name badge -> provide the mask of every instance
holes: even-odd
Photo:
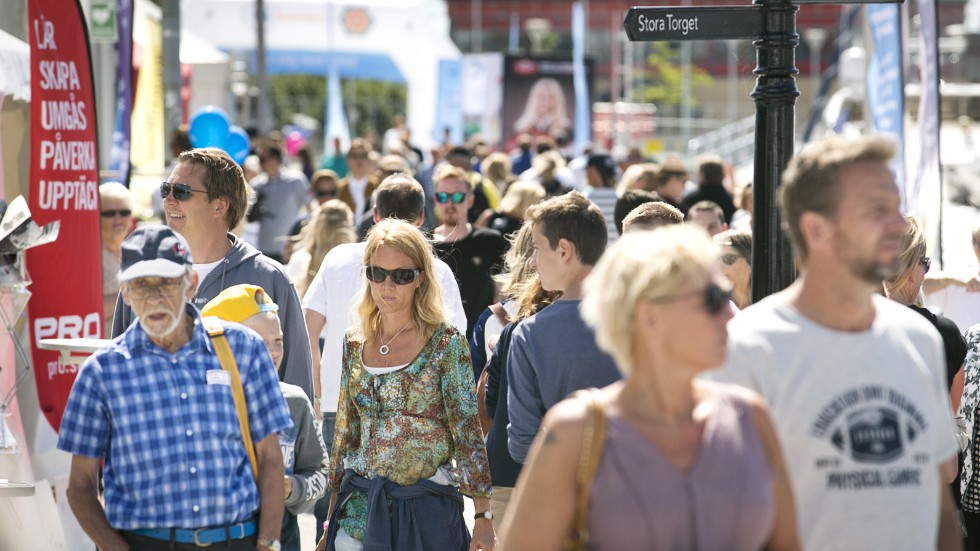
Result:
[[[206,372],[207,380],[207,385],[219,385],[230,386],[231,382],[229,372],[222,370],[210,370]]]

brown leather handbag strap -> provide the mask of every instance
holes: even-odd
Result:
[[[594,388],[575,393],[588,399],[588,414],[583,435],[583,440],[576,480],[576,503],[573,520],[572,530],[566,543],[566,549],[579,550],[584,550],[589,538],[586,523],[591,486],[601,460],[605,444],[605,437],[606,419],[604,405],[601,401],[601,395],[599,390]]]
[[[489,306],[489,308],[493,314],[498,320],[502,326],[507,326],[510,322],[508,315],[505,309],[501,303],[494,303]]]

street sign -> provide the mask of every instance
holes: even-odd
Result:
[[[795,278],[795,263],[791,245],[781,230],[776,198],[781,175],[794,152],[795,101],[800,94],[796,84],[795,50],[800,38],[796,30],[796,15],[800,4],[861,4],[900,3],[904,0],[753,0],[751,6],[657,7],[633,7],[628,10],[624,22],[624,30],[631,41],[673,41],[735,39],[752,40],[757,50],[756,86],[751,95],[756,102],[754,191],[753,198],[753,300],[757,301],[788,286]]]
[[[669,41],[692,40],[743,39],[760,35],[763,29],[763,17],[760,8],[752,6],[739,6],[735,7],[633,7],[628,9],[624,25],[626,33],[630,41]]]

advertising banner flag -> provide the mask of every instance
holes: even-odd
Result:
[[[433,129],[432,139],[437,143],[445,142],[447,132],[451,143],[462,143],[464,139],[463,114],[462,107],[462,61],[457,59],[445,60],[439,60],[438,77],[436,96],[436,123]]]
[[[919,64],[919,72],[921,91],[917,117],[919,132],[919,157],[914,184],[908,195],[907,211],[921,216],[932,215],[941,218],[942,200],[942,178],[940,160],[940,84],[937,19],[935,0],[916,0],[920,20],[919,47],[920,51]],[[941,233],[934,232],[940,239],[937,248],[941,249]]]
[[[584,7],[580,1],[572,4],[573,65],[574,102],[574,135],[575,155],[581,154],[591,140],[591,109],[589,83],[584,53],[586,28]]]
[[[147,16],[134,19],[133,35],[143,39],[138,49],[139,71],[136,81],[136,91],[131,120],[131,152],[130,159],[132,166],[146,172],[163,172],[165,165],[165,148],[162,52],[163,36],[161,23]]]
[[[37,343],[45,338],[101,338],[102,332],[101,261],[97,139],[93,81],[87,29],[80,3],[61,0],[27,0],[31,74],[31,156],[29,209],[38,226],[60,220],[61,230],[56,242],[27,250],[27,267],[33,282],[31,288],[33,295],[28,307],[33,367],[41,410],[56,432],[78,367],[61,363],[57,352],[41,350]]]
[[[873,128],[878,133],[891,135],[898,144],[897,154],[892,163],[897,183],[904,199],[905,184],[904,137],[903,121],[904,117],[904,84],[902,70],[900,19],[899,5],[895,4],[874,4],[865,6],[873,41],[874,49],[870,61],[867,78],[868,97]]]
[[[114,173],[112,178],[128,186],[129,181],[131,125],[133,98],[132,87],[133,71],[132,56],[133,36],[132,32],[133,16],[133,0],[116,0],[116,6],[119,32],[118,47],[119,58],[115,113],[115,126],[112,137],[112,143],[108,169]]]

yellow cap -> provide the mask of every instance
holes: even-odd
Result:
[[[260,286],[246,284],[241,284],[227,288],[203,307],[202,316],[214,316],[224,320],[239,323],[257,314],[264,312],[278,312],[278,307]]]

